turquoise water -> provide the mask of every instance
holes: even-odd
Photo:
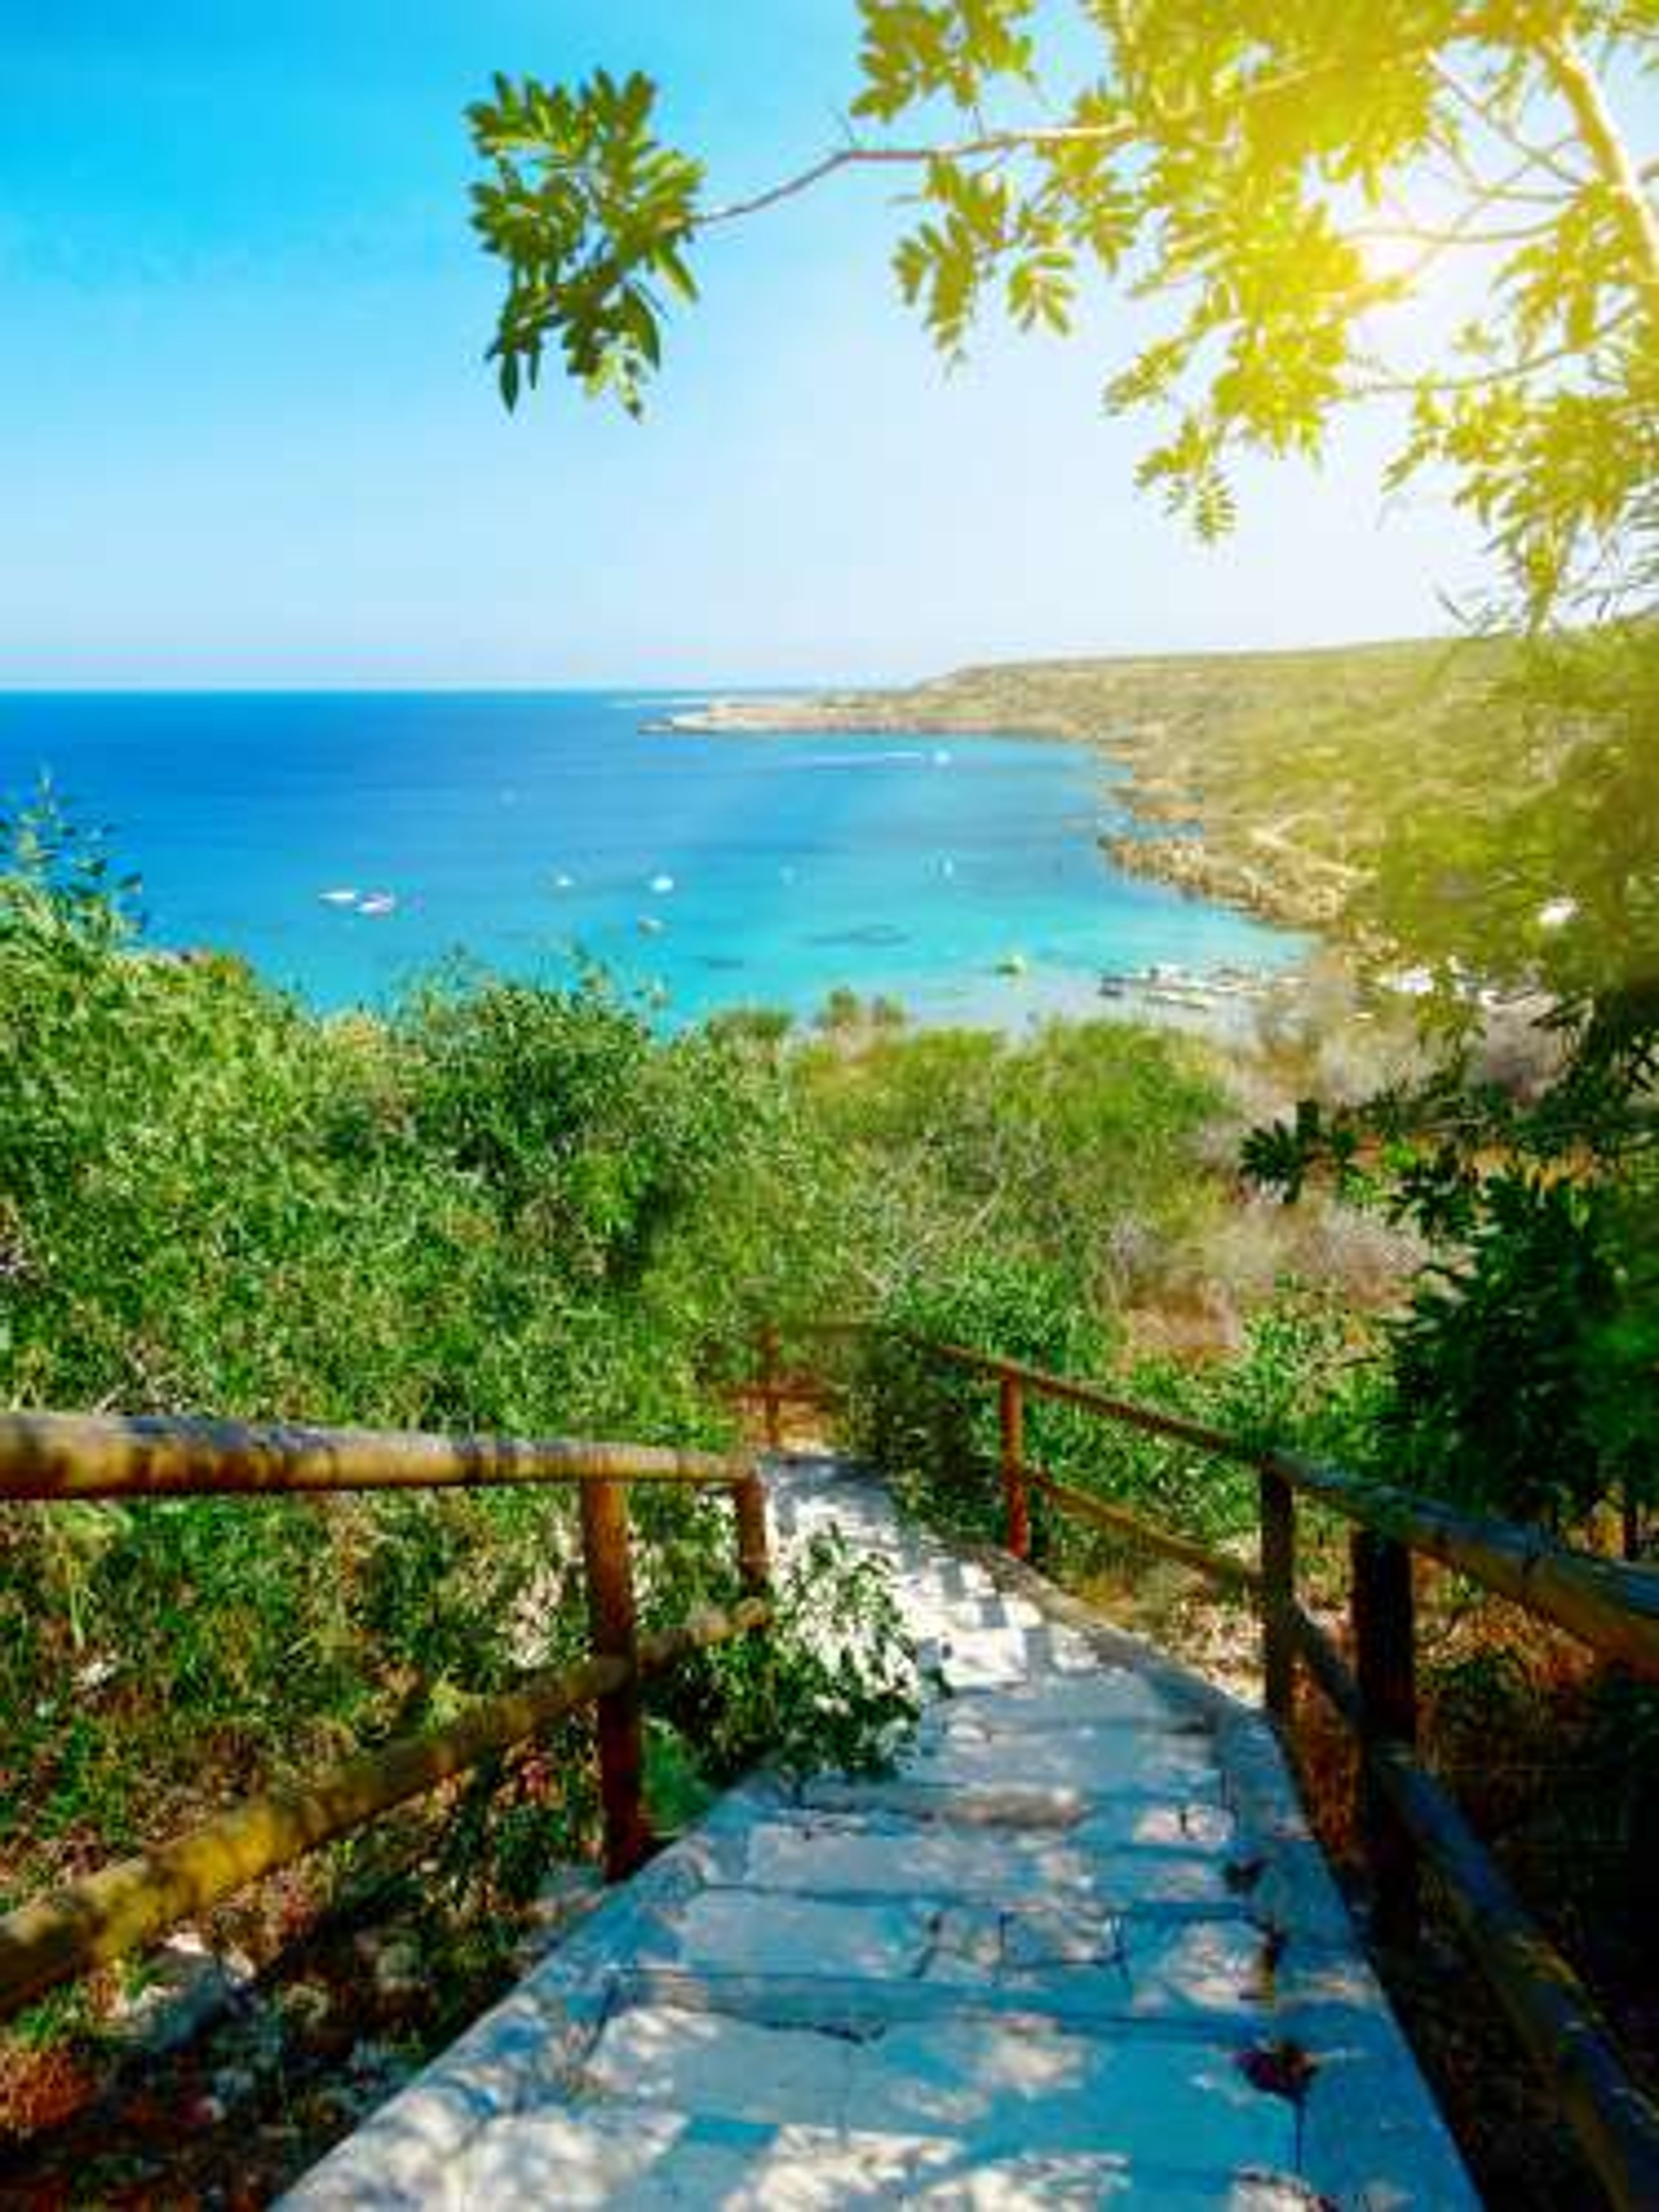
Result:
[[[584,957],[684,1018],[737,1002],[811,1010],[836,985],[894,994],[921,1015],[1015,1021],[1024,1013],[1090,1004],[1103,969],[1284,963],[1301,950],[1299,939],[1115,872],[1096,841],[1119,821],[1103,762],[1079,747],[1010,738],[649,735],[640,726],[665,709],[663,698],[586,694],[15,694],[0,697],[0,795],[15,803],[47,771],[78,817],[112,827],[120,860],[141,876],[149,939],[166,947],[229,947],[321,1007],[386,1001],[416,975],[458,949],[512,973],[567,979]],[[1015,954],[1024,975],[996,973]]]

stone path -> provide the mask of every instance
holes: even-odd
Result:
[[[939,1684],[900,1772],[885,1781],[753,1779],[602,1905],[524,1984],[290,2193],[291,2208],[564,2206],[820,2208],[911,2203],[942,2207],[1346,2208],[1460,2209],[1477,2203],[1297,1808],[1273,1737],[1261,1719],[1089,1617],[1013,1564],[967,1559],[896,1522],[882,1491],[833,1462],[793,1462],[775,1469],[774,1518],[783,1545],[829,1521],[894,1561],[925,1664]]]

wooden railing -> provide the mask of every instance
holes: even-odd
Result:
[[[765,1629],[770,1620],[768,1521],[763,1483],[752,1457],[619,1444],[234,1425],[180,1419],[0,1414],[0,1499],[35,1504],[210,1495],[253,1496],[533,1484],[579,1486],[591,1656],[574,1667],[530,1677],[508,1691],[476,1699],[449,1725],[359,1754],[308,1782],[249,1799],[183,1837],[86,1877],[0,1917],[0,2019],[69,1977],[125,1954],[273,1870],[526,1741],[561,1717],[595,1708],[606,1870],[613,1880],[634,1871],[652,1848],[642,1794],[641,1686],[697,1650]],[[648,1637],[636,1630],[628,1492],[635,1482],[720,1486],[733,1500],[740,1600]]]
[[[752,1377],[740,1375],[727,1394],[739,1406],[757,1412],[766,1449],[777,1452],[786,1445],[784,1411],[792,1406],[821,1415],[833,1408],[838,1395],[835,1383],[819,1372],[799,1361],[792,1366],[785,1362],[783,1331],[768,1323],[755,1336],[756,1370]],[[860,1324],[819,1323],[807,1332],[817,1341],[838,1335],[855,1340],[866,1333]]]
[[[1358,1744],[1356,1825],[1370,1873],[1377,1935],[1386,1942],[1410,1941],[1418,1927],[1421,1871],[1437,1881],[1462,1937],[1616,2206],[1659,2208],[1659,2108],[1633,2079],[1590,1993],[1533,1918],[1448,1793],[1417,1756],[1413,1554],[1431,1558],[1644,1677],[1659,1680],[1659,1571],[1569,1550],[1531,1529],[1468,1514],[1291,1453],[1252,1446],[1201,1423],[1131,1402],[1101,1387],[961,1346],[905,1337],[905,1347],[927,1362],[978,1376],[996,1390],[1004,1544],[1019,1559],[1030,1556],[1032,1492],[1066,1516],[1170,1559],[1255,1603],[1261,1620],[1263,1702],[1276,1724],[1289,1728],[1302,1668],[1352,1732]],[[1029,1457],[1024,1412],[1032,1399],[1058,1403],[1249,1467],[1258,1476],[1258,1557],[1249,1564],[1164,1528],[1109,1499],[1054,1479]],[[1297,1499],[1313,1501],[1352,1524],[1351,1664],[1297,1599]],[[824,1401],[822,1377],[806,1398],[773,1332],[763,1343],[759,1395],[775,1437],[786,1403]],[[857,1336],[857,1324],[799,1331],[803,1338]]]

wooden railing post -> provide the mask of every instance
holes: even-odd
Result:
[[[1018,1377],[1005,1373],[1000,1377],[1000,1472],[1005,1499],[1006,1548],[1017,1559],[1028,1559],[1030,1546],[1029,1498],[1024,1468],[1024,1411],[1022,1390]]]
[[[1260,1474],[1260,1553],[1264,1704],[1268,1713],[1279,1728],[1288,1729],[1293,1721],[1296,1690],[1296,1646],[1291,1620],[1295,1603],[1296,1531],[1294,1493],[1283,1477],[1267,1466]]]
[[[765,1485],[757,1470],[752,1470],[733,1486],[732,1497],[735,1516],[738,1571],[742,1593],[745,1597],[767,1598],[771,1593],[771,1565]]]
[[[781,1412],[780,1377],[781,1365],[779,1332],[775,1325],[769,1323],[762,1329],[760,1342],[762,1364],[761,1386],[763,1404],[764,1431],[768,1449],[775,1452],[781,1449],[783,1442]]]
[[[598,1700],[597,1724],[606,1873],[611,1881],[624,1879],[641,1864],[652,1845],[643,1804],[643,1740],[627,1489],[620,1481],[591,1480],[581,1486],[582,1531],[591,1640],[595,1656],[622,1658],[631,1670],[623,1683]]]
[[[1359,1698],[1360,1756],[1356,1811],[1374,1888],[1376,1933],[1382,1941],[1402,1944],[1415,1937],[1419,1917],[1419,1884],[1415,1852],[1409,1836],[1369,1767],[1366,1755],[1371,1746],[1387,1740],[1413,1747],[1417,1734],[1414,1656],[1414,1610],[1411,1553],[1405,1545],[1362,1528],[1352,1536],[1352,1618],[1356,1682]]]

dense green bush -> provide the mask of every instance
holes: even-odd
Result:
[[[173,961],[141,948],[101,854],[46,809],[9,826],[0,894],[0,1403],[719,1443],[733,1437],[732,1412],[706,1382],[708,1346],[741,1335],[771,1288],[815,1249],[819,1164],[775,1068],[750,1040],[698,1031],[665,1042],[597,984],[561,994],[478,977],[436,981],[389,1021],[315,1018],[232,960]],[[460,1698],[578,1649],[585,1625],[571,1504],[558,1495],[518,1493],[368,1500],[202,1501],[0,1512],[0,1698],[9,1723],[0,1838],[10,1883],[151,1834],[225,1790],[305,1771],[350,1744],[447,1713]],[[647,1617],[662,1621],[733,1591],[729,1509],[654,1493],[637,1503]]]
[[[1558,1525],[1580,1523],[1605,1499],[1653,1496],[1654,1389],[1638,1368],[1614,1356],[1616,1331],[1643,1328],[1643,1316],[1624,1309],[1629,1269],[1613,1194],[1598,1186],[1512,1171],[1485,1178],[1480,1211],[1458,1255],[1424,1275],[1392,1340],[1392,1392],[1382,1411],[1382,1431],[1402,1480],[1501,1513]],[[1638,1415],[1645,1397],[1650,1423]]]
[[[1294,1120],[1253,1133],[1245,1153],[1253,1173],[1293,1200],[1313,1174],[1325,1173],[1362,1201],[1411,1224],[1432,1247],[1386,1338],[1372,1454],[1392,1477],[1507,1517],[1535,1520],[1558,1531],[1586,1530],[1602,1509],[1619,1509],[1632,1550],[1659,1494],[1654,1469],[1659,1435],[1659,1274],[1652,1259],[1659,1202],[1654,1144],[1659,1023],[1640,996],[1620,1014],[1612,995],[1556,1007],[1549,1024],[1565,1044],[1557,1073],[1534,1095],[1518,1098],[1474,1076],[1468,1051],[1455,1051],[1426,1083],[1334,1112],[1304,1100]]]
[[[854,1170],[853,1204],[868,1264],[881,1267],[876,1294],[912,1280],[956,1277],[987,1261],[1030,1260],[1052,1271],[1074,1302],[1104,1313],[1150,1281],[1216,1217],[1221,1185],[1197,1160],[1200,1139],[1224,1109],[1224,1095],[1212,1060],[1190,1041],[1118,1023],[1050,1024],[1026,1040],[961,1030],[871,1037],[855,1054],[822,1046],[799,1055],[793,1072],[817,1123]]]

